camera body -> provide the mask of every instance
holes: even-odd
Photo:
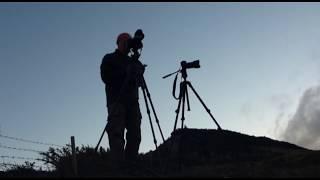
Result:
[[[185,80],[187,77],[187,69],[192,68],[200,68],[200,63],[199,65],[200,61],[198,60],[196,60],[191,62],[181,61],[181,71],[180,71],[182,75],[182,76]]]
[[[181,61],[181,65],[182,69],[196,68],[200,68],[200,63],[199,65],[200,61],[198,60],[196,60],[191,62]]]
[[[140,29],[138,29],[135,33],[133,38],[129,41],[129,49],[132,50],[133,54],[129,57],[132,59],[131,69],[132,67],[132,73],[131,75],[135,77],[138,75],[142,75],[144,73],[146,65],[143,65],[139,60],[140,54],[138,51],[140,48],[141,50],[143,46],[142,41],[144,38],[144,34],[142,30]]]
[[[133,38],[130,40],[129,44],[129,48],[133,50],[133,52],[137,52],[137,50],[142,48],[143,46],[142,41],[144,38],[144,34],[142,30],[140,29],[138,29],[135,33]]]

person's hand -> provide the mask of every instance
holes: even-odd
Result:
[[[145,70],[145,66],[143,65],[139,62],[134,62],[136,63],[131,63],[127,66],[126,73],[131,76],[141,75],[143,74]]]

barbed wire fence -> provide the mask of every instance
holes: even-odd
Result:
[[[2,162],[0,162],[0,170],[3,171],[9,170],[13,168],[22,167],[27,165],[27,163],[37,170],[43,170],[45,169],[49,171],[53,169],[47,163],[45,167],[45,160],[40,158],[10,155],[6,155],[0,154],[0,159],[1,158]],[[16,137],[0,134],[0,138],[8,139],[21,142],[33,144],[42,145],[49,147],[63,148],[65,146],[51,143],[43,142],[32,140]],[[45,151],[41,151],[36,149],[25,148],[21,147],[16,147],[5,145],[4,145],[0,143],[0,148],[4,149],[8,149],[18,151],[30,152],[37,153],[39,157],[40,153],[45,153]],[[12,160],[25,160],[25,164],[23,164],[15,162],[8,162],[7,159]],[[35,163],[39,163],[36,166]],[[33,161],[32,163],[29,161]]]
[[[37,141],[29,140],[15,137],[3,135],[1,133],[0,136],[2,138],[10,139],[18,141],[30,143],[44,145],[59,147],[63,147],[63,146],[55,144],[50,143],[46,143]]]

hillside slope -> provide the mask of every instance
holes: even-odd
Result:
[[[320,151],[313,151],[285,142],[275,140],[265,137],[257,137],[226,130],[221,131],[204,129],[179,129],[172,136],[155,151],[147,153],[146,156],[156,157],[159,163],[166,164],[165,172],[174,176],[207,176],[230,177],[297,177],[320,176],[319,170],[320,166]]]

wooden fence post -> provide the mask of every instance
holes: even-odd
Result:
[[[72,154],[72,163],[74,175],[76,176],[78,175],[77,166],[76,152],[75,145],[75,140],[74,136],[71,136],[71,140]]]

